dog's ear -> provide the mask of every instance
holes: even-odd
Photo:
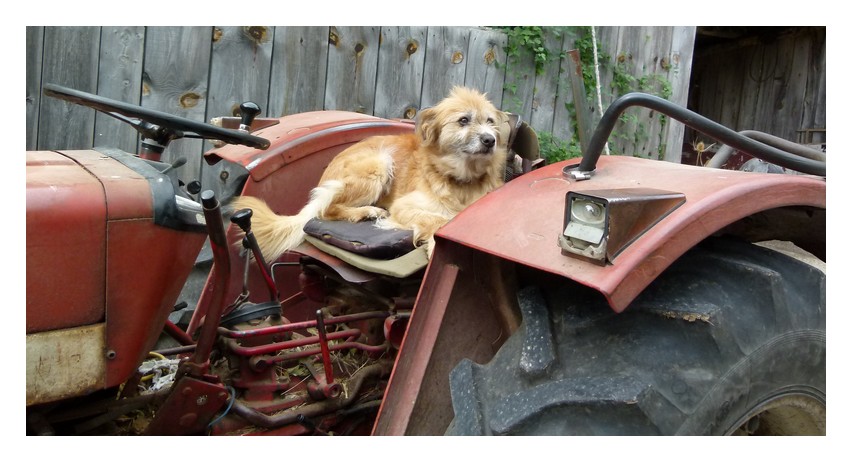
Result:
[[[427,146],[436,142],[437,142],[440,132],[440,127],[437,123],[436,117],[437,111],[433,106],[420,111],[417,115],[415,126],[415,131]]]

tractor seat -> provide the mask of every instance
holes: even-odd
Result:
[[[399,278],[405,278],[424,268],[428,262],[425,246],[415,247],[413,243],[413,234],[411,230],[386,229],[376,228],[374,220],[355,223],[344,221],[335,221],[311,219],[304,228],[306,241],[318,249],[364,271]]]

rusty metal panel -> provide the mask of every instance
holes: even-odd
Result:
[[[109,220],[118,220],[138,218],[149,218],[153,216],[153,205],[151,187],[143,176],[112,158],[96,151],[68,151],[67,154],[99,179],[103,186],[107,200],[107,216]]]
[[[33,334],[26,336],[26,406],[55,401],[66,398],[82,395],[103,388],[106,361],[104,351],[105,323],[88,326]]]
[[[103,187],[97,179],[72,160],[56,152],[27,152],[26,229],[26,250],[27,256],[26,279],[27,333],[89,325],[103,320],[105,300],[104,295],[106,223],[106,207]]]

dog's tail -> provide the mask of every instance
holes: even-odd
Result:
[[[246,208],[252,209],[251,229],[258,243],[261,253],[268,262],[274,262],[285,252],[297,246],[303,241],[305,234],[303,229],[307,222],[322,215],[331,203],[334,197],[343,187],[342,182],[332,180],[324,182],[311,191],[309,202],[296,215],[290,216],[277,215],[264,201],[258,198],[249,196],[242,196],[235,199],[231,206],[235,210]]]

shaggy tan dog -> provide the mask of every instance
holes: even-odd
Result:
[[[433,107],[421,110],[413,134],[371,137],[349,147],[335,157],[324,172],[307,205],[295,216],[276,215],[263,201],[253,197],[239,197],[233,204],[234,209],[253,208],[252,230],[267,261],[275,261],[282,254],[300,244],[304,238],[303,227],[311,218],[357,221],[377,219],[377,226],[413,230],[415,243],[427,246],[427,254],[431,256],[435,232],[464,208],[502,184],[507,155],[501,127],[507,120],[507,115],[493,106],[481,92],[456,86],[449,96]]]

